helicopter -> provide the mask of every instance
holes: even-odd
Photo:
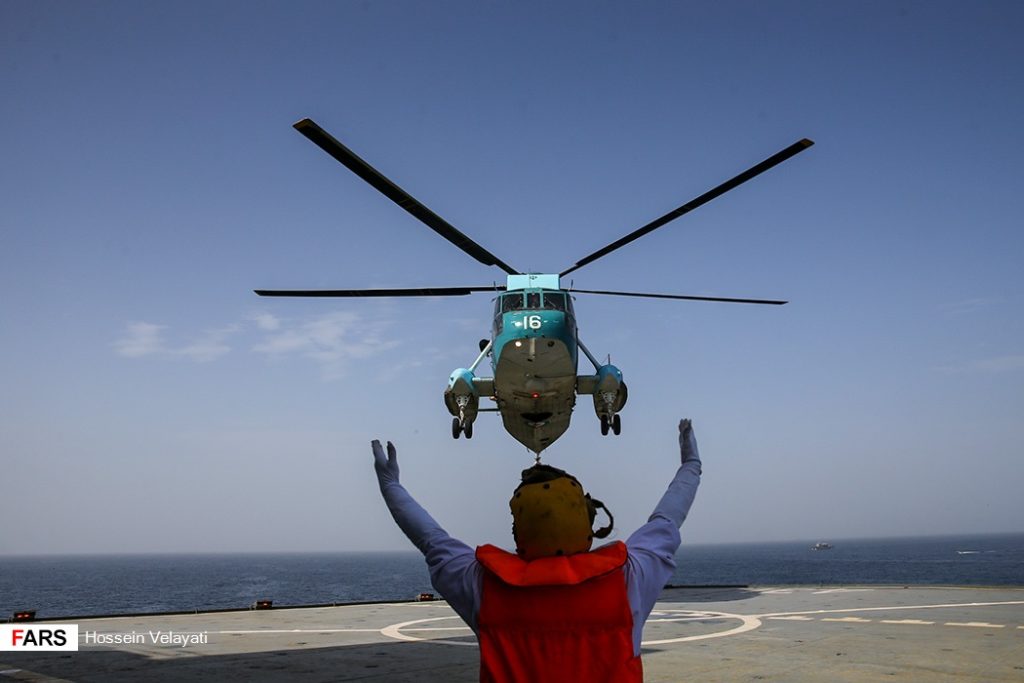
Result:
[[[572,295],[582,294],[771,305],[783,305],[787,301],[563,288],[564,277],[695,209],[810,147],[814,143],[805,137],[683,205],[586,256],[559,273],[523,273],[504,262],[426,207],[307,117],[293,125],[295,129],[390,200],[480,263],[500,268],[507,274],[506,285],[451,287],[312,290],[254,290],[257,295],[268,297],[413,297],[462,296],[484,291],[496,294],[490,339],[480,339],[478,357],[466,368],[458,368],[451,373],[443,400],[452,417],[451,436],[472,439],[475,421],[481,412],[500,412],[505,430],[537,456],[567,431],[577,395],[590,395],[602,435],[622,433],[621,411],[629,396],[621,370],[609,362],[601,364],[579,339]],[[593,364],[594,374],[577,374],[579,351]],[[490,356],[493,377],[477,377],[476,370]],[[497,407],[480,407],[480,398],[493,399]]]

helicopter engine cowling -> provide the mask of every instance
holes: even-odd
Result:
[[[479,393],[474,383],[474,373],[466,368],[458,368],[450,374],[448,386],[444,393],[445,404],[451,414],[460,420],[462,424],[471,424],[476,418],[479,406]]]
[[[610,418],[621,410],[627,401],[627,389],[621,371],[613,365],[607,364],[597,370],[593,396],[595,411],[598,417],[604,416]]]

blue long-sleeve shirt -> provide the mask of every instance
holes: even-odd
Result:
[[[633,618],[633,635],[634,655],[639,655],[643,627],[661,591],[676,567],[674,556],[680,544],[679,528],[687,516],[700,482],[701,463],[692,431],[688,430],[680,439],[682,463],[648,521],[626,539],[627,559],[624,570],[628,598]],[[395,478],[379,475],[381,491],[388,508],[400,528],[425,557],[433,586],[475,633],[483,586],[483,568],[475,556],[475,549],[448,534]]]

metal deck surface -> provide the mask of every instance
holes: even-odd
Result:
[[[645,628],[643,660],[646,681],[1009,681],[1024,682],[1024,588],[976,588],[847,586],[831,587],[667,588]],[[0,680],[139,681],[238,681],[261,680],[344,681],[478,681],[478,651],[474,637],[443,601],[177,615],[79,619],[79,652],[0,652]],[[146,642],[137,644],[97,645],[104,634],[133,634]],[[195,637],[186,645],[152,643],[156,633]]]

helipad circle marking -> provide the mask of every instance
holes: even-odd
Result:
[[[455,619],[459,619],[458,615],[414,620],[390,625],[379,630],[381,635],[402,641],[439,643],[451,645],[478,647],[476,642],[467,642],[444,639],[435,639],[423,638],[411,635],[407,633],[402,633],[401,629],[424,623]],[[469,627],[466,625],[465,630],[470,631]],[[447,627],[442,630],[453,630]]]
[[[669,639],[647,640],[641,642],[642,646],[687,642],[730,636],[750,631],[760,627],[762,623],[759,618],[752,616],[721,612],[714,612],[707,611],[693,613],[705,618],[721,618],[736,619],[742,621],[741,625],[729,630]],[[689,613],[686,609],[679,612]]]
[[[689,642],[735,635],[753,630],[761,626],[762,622],[758,617],[722,612],[675,610],[671,613],[689,615],[684,617],[655,619],[651,621],[690,621],[696,619],[736,619],[742,623],[738,626],[728,630],[675,638],[642,641],[642,646]],[[452,645],[476,647],[478,643],[452,640],[444,638],[424,638],[401,631],[418,625],[446,620],[459,619],[457,615],[413,620],[387,626],[379,630],[381,635],[398,640],[410,642],[425,642]],[[440,627],[435,629],[425,628],[416,628],[417,631],[450,631],[459,629],[450,627]],[[468,631],[468,626],[462,628]]]

